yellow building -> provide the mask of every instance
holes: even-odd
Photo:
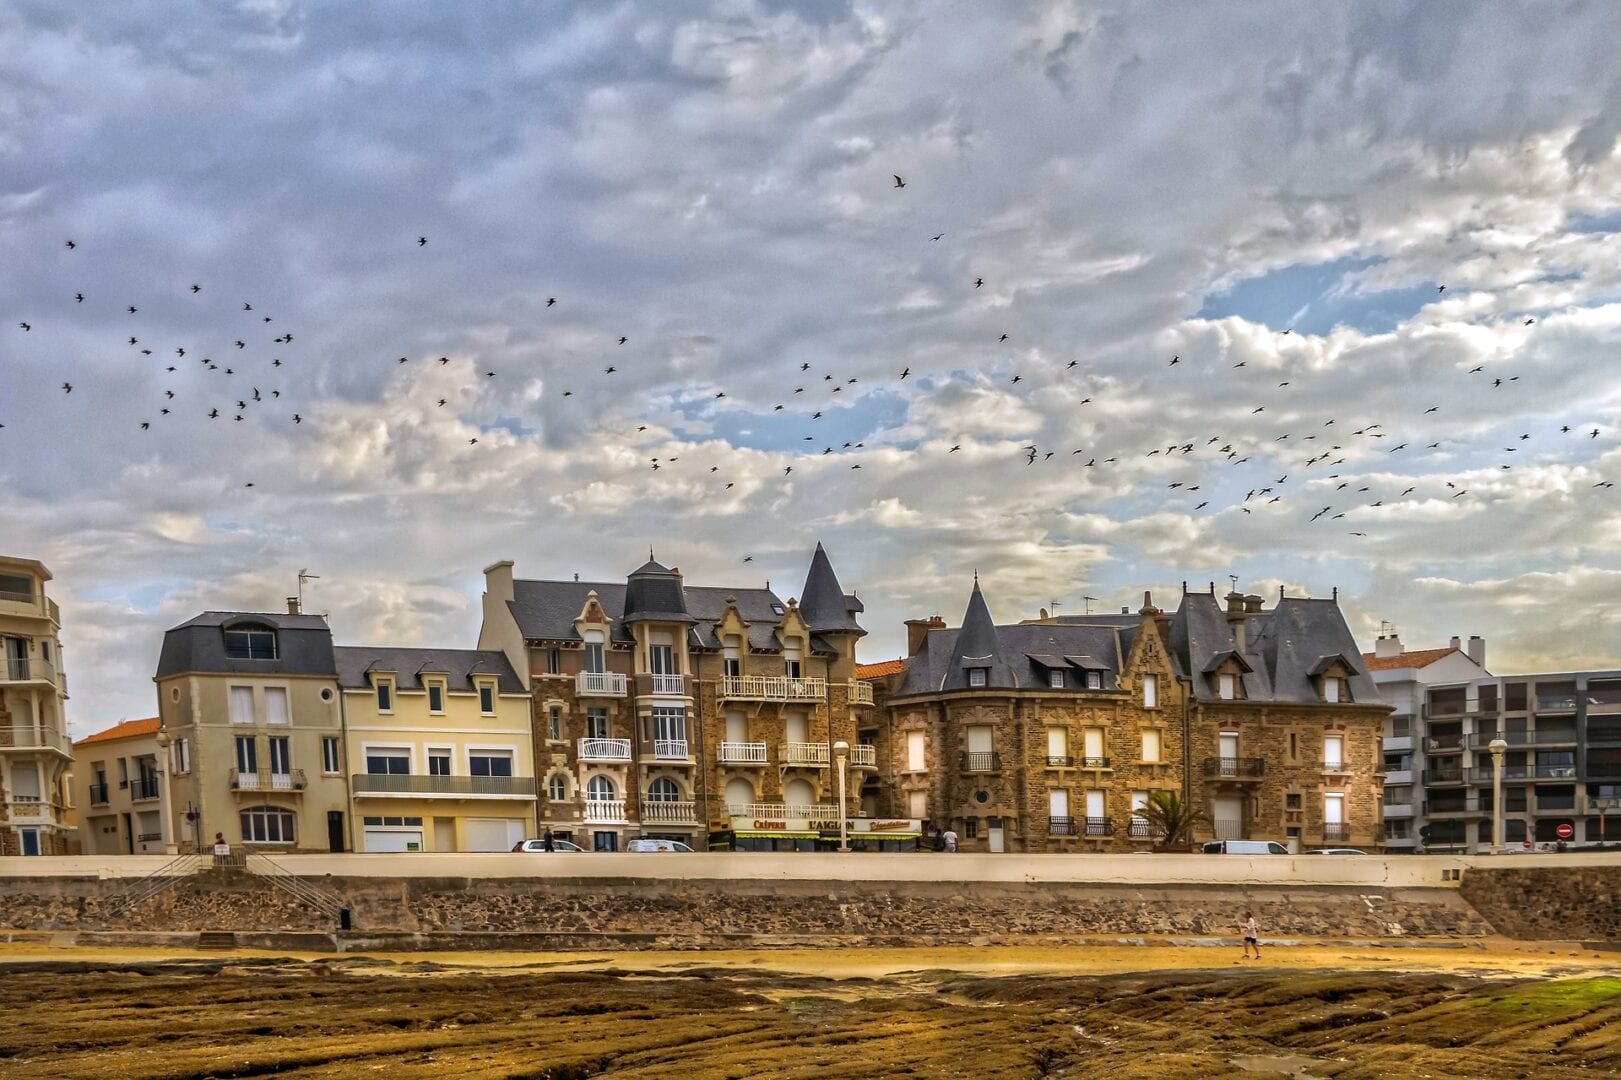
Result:
[[[164,755],[158,741],[160,718],[153,717],[123,722],[74,742],[75,767],[72,780],[73,804],[83,810],[79,828],[80,853],[98,855],[129,854],[165,854],[174,841],[163,833],[174,823],[165,808]]]
[[[335,650],[348,761],[352,763],[350,813],[353,850],[373,852],[436,851],[506,851],[535,831],[536,786],[531,728],[531,697],[501,651],[339,646]]]
[[[57,605],[45,596],[44,585],[52,576],[42,563],[32,560],[0,556],[0,855],[67,854],[70,808],[68,777],[73,762],[65,722],[66,682],[60,668],[60,617]]]

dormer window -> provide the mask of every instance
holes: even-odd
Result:
[[[968,685],[971,687],[985,687],[988,682],[988,668],[968,668]]]
[[[488,682],[481,682],[478,687],[480,710],[483,715],[493,715],[495,711],[495,687]]]
[[[724,676],[728,678],[736,678],[741,676],[741,650],[740,639],[738,635],[728,635],[724,642]]]
[[[585,671],[589,673],[602,673],[606,671],[604,649],[604,635],[602,631],[593,630],[586,631],[584,644],[585,652]]]
[[[386,713],[392,711],[393,684],[391,680],[378,679],[375,684],[375,688],[378,712]]]
[[[1322,681],[1322,697],[1325,702],[1335,703],[1348,699],[1344,686],[1344,680],[1336,676],[1325,676]]]
[[[428,706],[430,713],[442,713],[444,709],[444,686],[436,680],[426,683],[426,688],[428,700]]]
[[[802,670],[800,645],[796,640],[785,644],[784,653],[785,676],[790,679],[797,679],[801,677]]]
[[[1086,674],[1086,687],[1090,690],[1098,690],[1102,689],[1102,673],[1097,671],[1088,671]]]
[[[1066,686],[1065,673],[1061,670],[1054,669],[1049,672],[1049,687],[1057,689],[1062,689]]]
[[[1218,697],[1223,700],[1234,700],[1237,696],[1237,676],[1232,673],[1222,673],[1217,676],[1217,687]]]
[[[1147,708],[1157,708],[1157,675],[1143,675],[1142,682],[1143,705]]]
[[[262,624],[239,624],[223,631],[225,655],[230,659],[255,660],[274,660],[278,658],[276,633],[273,628]]]

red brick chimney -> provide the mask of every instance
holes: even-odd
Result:
[[[926,641],[928,633],[933,630],[946,628],[946,623],[940,615],[936,614],[924,619],[916,619],[906,620],[905,624],[908,634],[908,656],[917,655],[923,647]]]

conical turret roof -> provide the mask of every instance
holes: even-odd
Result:
[[[1000,654],[998,633],[976,575],[973,588],[955,643],[955,655],[946,676],[945,689],[968,689],[968,670],[975,668],[987,669],[986,687],[1010,687],[1016,684],[1010,668]]]
[[[858,599],[844,593],[822,544],[818,542],[799,600],[800,613],[813,633],[832,632],[866,634],[856,621],[855,614],[863,609]]]

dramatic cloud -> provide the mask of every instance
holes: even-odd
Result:
[[[0,500],[0,551],[41,558],[58,576],[76,733],[153,709],[150,677],[163,629],[209,607],[277,608],[309,569],[308,600],[347,642],[471,644],[484,564],[512,557],[523,575],[621,578],[652,546],[696,583],[759,583],[794,595],[818,538],[867,603],[865,656],[896,655],[905,618],[937,612],[957,620],[977,568],[999,619],[1140,604],[1144,589],[1171,606],[1182,583],[1339,594],[1365,637],[1389,619],[1415,647],[1483,633],[1495,668],[1617,663],[1621,624],[1608,616],[1620,571],[1621,407],[1621,158],[1617,150],[1621,21],[1610,6],[1226,6],[714,3],[557,5],[540,12],[260,0],[173,11],[140,1],[89,11],[37,0],[0,10]]]

